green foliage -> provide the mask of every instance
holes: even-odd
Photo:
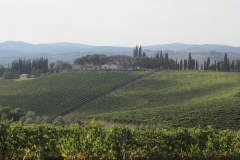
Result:
[[[35,73],[35,77],[40,77],[42,73],[42,71],[41,70],[37,70]]]
[[[240,100],[239,96],[240,88],[240,79],[239,75],[219,72],[201,71],[164,71],[156,73],[149,77],[141,80],[136,83],[126,87],[107,96],[85,107],[79,108],[73,115],[80,118],[94,118],[108,121],[134,124],[145,123],[152,125],[164,124],[164,125],[172,127],[177,127],[181,126],[188,127],[201,125],[202,126],[212,125],[216,128],[221,128],[225,129],[229,128],[238,130],[240,127]]]
[[[18,79],[19,77],[19,71],[15,71],[5,70],[4,75],[3,73],[3,78],[6,79]]]
[[[57,61],[55,65],[56,68],[61,69],[67,69],[72,68],[71,64],[69,62]]]
[[[13,119],[14,121],[18,121],[20,117],[24,116],[26,113],[23,109],[19,108],[14,108],[14,109],[10,107],[4,107],[0,106],[0,113],[1,121],[8,119],[9,120]]]
[[[20,107],[26,111],[31,111],[35,112],[39,116],[45,116],[52,117],[56,116],[89,100],[101,94],[106,92],[111,89],[127,82],[145,74],[149,73],[148,71],[142,72],[120,71],[107,71],[109,72],[101,71],[89,71],[91,72],[83,71],[76,71],[62,74],[58,74],[46,76],[42,76],[36,79],[30,79],[18,81],[0,81],[0,105],[5,106],[9,106],[13,108]]]
[[[84,65],[86,63],[93,63],[95,65],[101,65],[106,64],[108,60],[106,56],[107,55],[97,54],[92,54],[94,55],[89,55],[78,58],[75,59],[74,64],[79,65]]]
[[[49,65],[50,69],[54,69],[54,68],[56,64],[55,62],[51,62]]]
[[[15,159],[52,159],[56,158],[61,159],[65,158],[70,160],[79,159],[111,159],[115,160],[128,159],[136,160],[143,159],[235,159],[239,157],[240,135],[239,131],[236,132],[231,130],[218,130],[211,127],[204,129],[199,127],[197,128],[180,128],[173,130],[169,130],[156,128],[152,129],[147,126],[141,126],[135,130],[130,129],[126,127],[119,127],[115,126],[111,129],[107,129],[93,122],[83,127],[76,124],[72,124],[67,126],[39,125],[29,125],[25,126],[20,123],[12,124],[8,121],[0,123],[0,160]]]

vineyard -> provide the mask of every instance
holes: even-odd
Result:
[[[214,128],[223,129],[231,129],[238,130],[240,127],[240,99],[239,95],[240,91],[240,75],[220,72],[200,71],[163,71],[143,79],[111,94],[97,101],[86,107],[81,108],[72,114],[74,116],[89,119],[103,120],[111,122],[115,122],[135,124],[139,124],[141,123],[169,128],[182,127],[195,127],[200,126],[205,127],[211,124]]]
[[[34,111],[37,115],[42,116],[47,116],[52,117],[57,115],[68,110],[77,106],[107,91],[127,82],[149,73],[148,71],[139,71],[135,72],[125,71],[94,71],[90,72],[84,71],[77,71],[61,74],[56,74],[40,77],[41,78],[22,80],[14,80],[0,81],[0,106],[9,106],[13,108],[20,107],[27,111]]]
[[[0,123],[0,159],[36,159],[66,159],[70,160],[77,159],[132,159],[132,160],[139,159],[196,159],[231,159],[238,158],[240,155],[239,151],[240,141],[240,131],[236,132],[231,130],[218,130],[210,127],[206,129],[199,128],[179,128],[174,130],[158,129],[152,129],[146,126],[141,126],[135,130],[130,129],[126,127],[114,127],[110,129],[107,129],[93,122],[88,125],[83,127],[76,124],[65,126],[39,125],[32,125],[24,126],[19,123],[14,125],[6,121]]]

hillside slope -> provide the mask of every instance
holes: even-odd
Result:
[[[164,72],[160,72],[149,77],[141,80],[134,84],[127,87],[93,103],[91,105],[81,108],[71,115],[83,118],[92,118],[115,122],[130,123],[143,123],[173,127],[177,127],[182,126],[186,127],[195,126],[204,126],[211,125],[217,128],[223,128],[240,129],[240,99],[239,95],[240,91],[240,76],[235,74],[203,71],[166,71]]]
[[[73,72],[58,74],[49,75],[34,79],[4,81],[0,81],[0,106],[20,107],[27,111],[34,111],[37,115],[53,117],[73,108],[101,94],[106,92],[111,89],[134,79],[149,73],[148,71],[137,72],[131,71],[73,71]]]

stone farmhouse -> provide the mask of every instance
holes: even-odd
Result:
[[[72,65],[72,69],[75,70],[93,70],[108,69],[115,70],[124,69],[124,68],[126,69],[130,67],[130,64],[128,60],[132,57],[124,55],[123,55],[115,55],[107,57],[108,58],[108,62],[106,64],[100,65],[94,65],[92,62],[91,64],[87,64],[87,63],[83,65]]]
[[[113,63],[109,63],[102,65],[102,69],[106,69],[107,71],[107,69],[116,70],[123,69],[124,68],[123,65],[120,64],[120,62],[114,61]]]
[[[114,56],[109,56],[108,59],[108,64],[118,64],[123,66],[124,67],[128,67],[130,64],[128,60],[132,57],[124,55],[112,55]]]
[[[23,74],[19,75],[20,80],[21,79],[25,79],[29,77],[29,75],[27,74]]]
[[[66,73],[70,70],[63,69],[53,68],[55,69],[50,69],[51,73]]]

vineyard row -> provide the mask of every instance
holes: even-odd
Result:
[[[25,126],[20,123],[14,124],[7,121],[0,123],[0,159],[16,159],[20,158],[27,159],[55,159],[138,159],[216,159],[227,158],[231,159],[239,157],[240,135],[240,131],[224,130],[218,130],[211,127],[205,128],[180,128],[173,130],[150,128],[146,126],[141,126],[137,129],[133,130],[126,127],[122,127],[116,126],[110,129],[107,129],[100,125],[93,122],[83,127],[76,124],[68,125],[70,126],[38,125],[29,125]]]

